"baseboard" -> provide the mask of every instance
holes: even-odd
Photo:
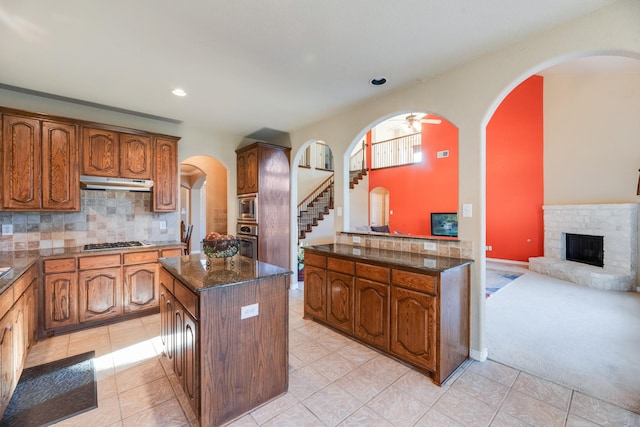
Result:
[[[489,349],[485,348],[481,350],[470,349],[470,353],[469,354],[472,359],[477,360],[483,362],[487,360],[488,354],[488,350]]]
[[[528,267],[529,263],[528,262],[511,260],[500,259],[490,258],[486,258],[486,262],[491,262],[509,264],[522,266],[524,267]]]

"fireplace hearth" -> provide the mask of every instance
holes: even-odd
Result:
[[[598,236],[579,234],[565,233],[566,237],[566,260],[573,261],[599,267],[604,267],[604,253],[603,249],[604,241],[604,236]]]

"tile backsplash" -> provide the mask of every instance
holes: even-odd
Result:
[[[151,193],[137,192],[81,190],[81,211],[68,213],[52,212],[0,212],[0,224],[13,224],[13,235],[0,235],[0,251],[31,250],[81,246],[85,244],[135,240],[162,241],[179,241],[179,213],[159,213],[151,212]],[[166,229],[161,229],[162,221],[166,222]]]

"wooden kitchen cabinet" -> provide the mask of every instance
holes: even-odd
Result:
[[[13,321],[14,317],[14,313],[11,309],[7,314],[0,319],[0,401],[2,412],[6,409],[14,389],[16,381],[15,374],[14,347],[14,326]]]
[[[160,336],[164,348],[164,352],[169,361],[173,361],[174,337],[173,317],[174,313],[174,301],[173,296],[165,286],[161,284],[159,297],[161,324],[161,332]]]
[[[354,262],[331,258],[327,258],[327,274],[326,278],[327,296],[327,302],[326,319],[327,323],[334,327],[347,333],[353,333],[354,295]]]
[[[77,272],[71,272],[48,274],[44,274],[44,328],[49,330],[61,328],[78,324],[78,283]]]
[[[355,283],[355,296],[354,333],[359,339],[368,344],[385,350],[389,350],[389,285],[361,278],[356,278]]]
[[[4,114],[2,118],[2,178],[3,208],[17,210],[37,210],[41,208],[41,136],[39,120],[27,117]]]
[[[79,271],[78,275],[79,297],[79,322],[85,322],[103,320],[114,318],[123,314],[121,267],[111,267],[92,270]]]
[[[430,371],[435,371],[436,351],[436,297],[427,294],[392,286],[391,293],[391,336],[390,349],[393,354],[401,358]]]
[[[57,210],[80,211],[79,171],[78,167],[79,159],[79,144],[77,134],[77,126],[72,124],[42,121],[42,208],[46,210]]]
[[[151,137],[147,136],[132,134],[122,133],[119,135],[120,147],[120,177],[135,179],[144,179],[148,180],[152,179],[152,159],[153,150]]]
[[[258,178],[258,147],[254,147],[245,151],[237,152],[237,194],[240,195],[253,193],[257,193],[259,189]]]
[[[82,130],[82,174],[85,175],[107,177],[119,177],[119,138],[117,132],[99,128],[84,127]]]
[[[165,137],[156,137],[155,142],[154,171],[154,185],[152,191],[152,200],[153,211],[160,212],[172,212],[177,210],[178,196],[178,166],[177,139]]]
[[[159,267],[157,263],[146,263],[148,264],[132,265],[123,267],[124,293],[124,311],[125,313],[143,310],[153,307],[158,307],[159,301],[159,286],[158,275]]]
[[[424,269],[425,261],[419,255],[364,247],[356,248],[346,245],[321,245],[305,248],[305,263],[304,316],[325,324],[408,364],[429,375],[438,386],[445,380],[467,359],[469,352],[469,302],[470,260],[442,261],[443,269]],[[429,259],[436,266],[440,261]]]

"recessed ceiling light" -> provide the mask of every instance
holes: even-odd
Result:
[[[183,97],[187,95],[187,94],[184,90],[179,88],[176,88],[172,90],[172,93],[177,96]]]
[[[370,84],[376,86],[384,85],[387,81],[388,80],[384,77],[380,76],[376,77],[375,77],[370,80]]]

